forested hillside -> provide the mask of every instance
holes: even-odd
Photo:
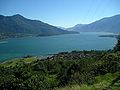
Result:
[[[20,37],[33,35],[32,36],[38,35],[36,36],[47,36],[54,35],[65,34],[78,33],[73,31],[68,31],[60,29],[56,27],[43,22],[38,20],[34,20],[28,19],[18,14],[11,16],[6,16],[0,15],[0,39],[15,37]]]

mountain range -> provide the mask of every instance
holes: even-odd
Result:
[[[56,27],[43,22],[38,20],[34,20],[28,19],[18,14],[11,16],[6,16],[0,15],[0,37],[13,37],[30,35],[33,34],[31,35],[46,36],[54,35],[65,34],[69,34],[76,33],[78,32],[71,31],[67,31]]]
[[[89,24],[78,24],[73,27],[68,28],[58,27],[53,26],[38,20],[34,20],[28,19],[19,14],[15,14],[17,15],[10,16],[6,16],[0,15],[0,39],[15,37],[20,37],[32,35],[35,36],[49,36],[54,35],[67,34],[71,34],[81,32],[105,32],[120,33],[120,15],[116,15],[111,17],[106,17],[96,21]]]
[[[120,33],[120,15],[116,15],[111,17],[106,17],[102,19],[101,19],[89,24],[78,24],[71,28],[68,28],[66,29],[71,31],[72,29],[72,31],[87,32],[109,32],[116,33]]]

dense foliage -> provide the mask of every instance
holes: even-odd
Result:
[[[120,35],[118,35],[117,39],[118,37],[118,40],[116,46],[114,47],[114,51],[120,51]]]
[[[107,82],[107,78],[110,81],[109,84],[108,84],[101,89],[101,90],[104,89],[104,90],[116,88],[114,89],[117,90],[120,86],[120,54],[119,49],[115,49],[115,52],[114,50],[104,51],[73,51],[69,53],[67,52],[58,53],[58,54],[52,56],[45,59],[41,59],[33,60],[32,62],[28,63],[23,60],[18,60],[20,61],[13,64],[10,63],[12,62],[6,63],[8,62],[1,63],[0,68],[0,90],[50,90],[55,89],[59,87],[62,87],[70,85],[80,85],[78,86],[87,85],[93,85],[102,81],[102,80],[106,80]],[[116,46],[117,48],[118,46],[119,42]]]

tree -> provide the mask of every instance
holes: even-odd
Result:
[[[120,36],[118,36],[118,40],[116,46],[114,47],[114,51],[120,51]]]

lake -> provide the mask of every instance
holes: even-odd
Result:
[[[88,32],[82,32],[79,34],[72,34],[58,35],[54,36],[40,37],[30,37],[18,38],[14,38],[3,41],[1,39],[0,44],[0,60],[4,60],[16,57],[19,57],[29,55],[41,56],[45,56],[49,54],[54,54],[60,52],[66,51],[81,50],[105,50],[112,49],[115,45],[117,41],[115,38],[107,37],[99,37],[99,35],[105,35],[110,33],[106,33]]]

